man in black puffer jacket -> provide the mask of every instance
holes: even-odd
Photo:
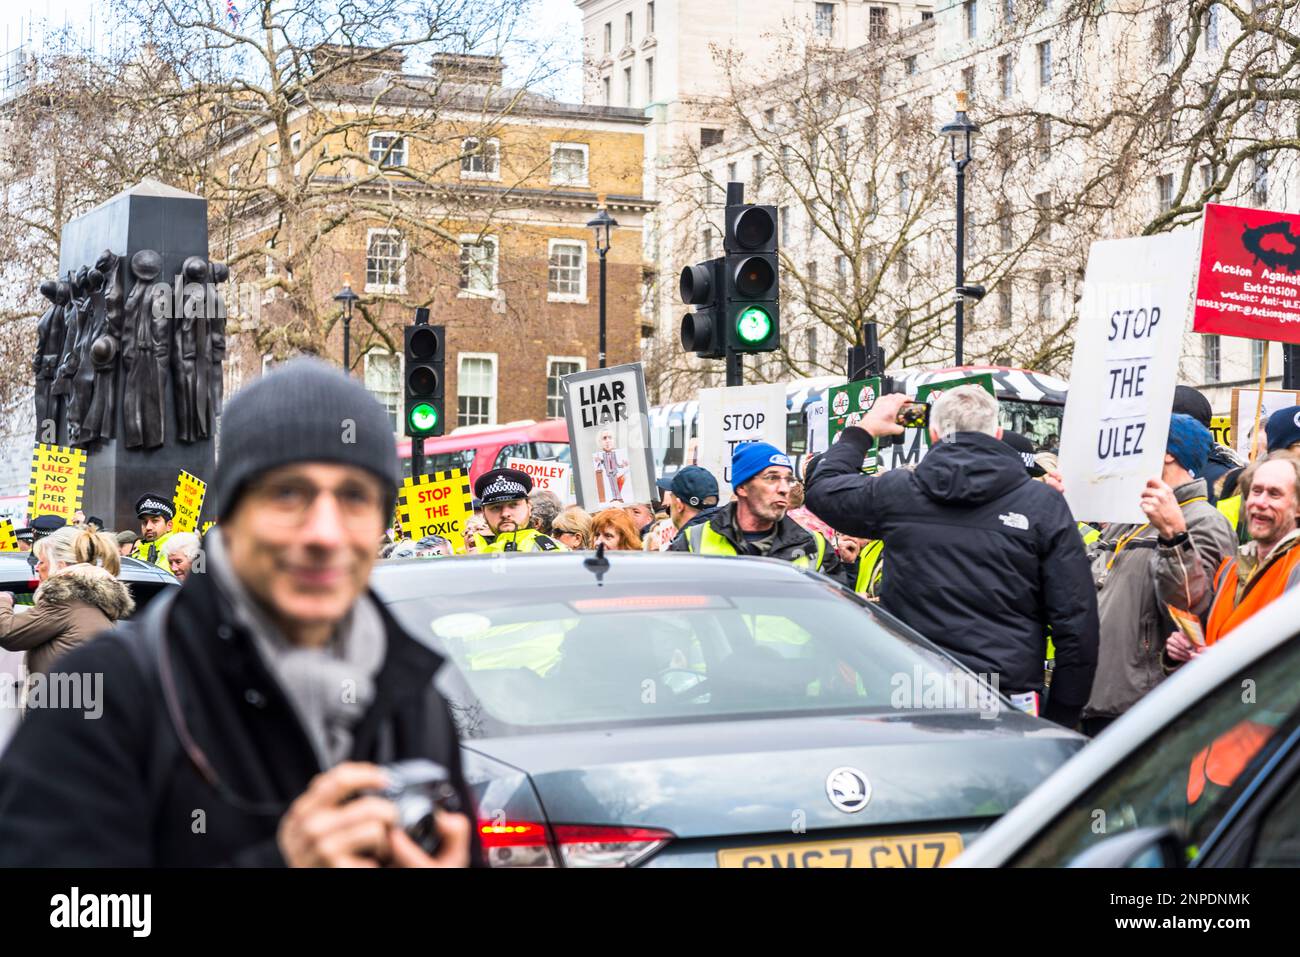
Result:
[[[885,569],[880,598],[884,607],[979,674],[998,676],[999,690],[1008,695],[1042,694],[1048,633],[1056,648],[1051,694],[1043,716],[1072,728],[1089,696],[1097,661],[1098,635],[1097,599],[1084,549],[1066,501],[1058,490],[1030,479],[1017,453],[1000,441],[996,400],[979,387],[959,387],[944,394],[931,409],[931,436],[936,443],[914,471],[898,470],[871,477],[860,472],[873,437],[901,433],[895,418],[906,396],[883,395],[857,428],[849,428],[821,459],[806,493],[809,509],[842,533],[884,540]]]

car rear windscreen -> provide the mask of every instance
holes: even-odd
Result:
[[[673,586],[648,585],[614,592],[598,586],[566,588],[563,601],[552,591],[513,590],[507,573],[500,596],[469,595],[449,604],[447,599],[398,601],[392,609],[409,629],[433,639],[454,667],[442,669],[441,684],[456,712],[476,714],[481,734],[518,733],[574,724],[645,723],[696,717],[764,716],[821,711],[888,712],[931,708],[997,711],[997,696],[957,665],[832,588],[811,582],[757,589],[738,585],[721,594]]]

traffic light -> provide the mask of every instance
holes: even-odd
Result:
[[[683,349],[697,353],[698,357],[710,359],[724,358],[726,345],[723,324],[721,293],[723,287],[722,276],[725,260],[720,257],[699,264],[685,267],[680,275],[679,290],[683,303],[700,307],[683,317],[680,336]]]
[[[779,278],[777,251],[777,207],[737,203],[726,206],[724,243],[725,257],[724,284],[725,346],[736,353],[770,352],[780,349]]]
[[[442,435],[444,431],[445,355],[445,334],[443,326],[432,326],[427,323],[428,309],[419,309],[416,323],[404,329],[405,375],[403,432],[409,437],[420,438]]]

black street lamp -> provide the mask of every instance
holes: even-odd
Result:
[[[599,288],[599,368],[606,368],[606,308],[607,296],[606,273],[606,257],[611,245],[611,230],[618,227],[618,223],[609,215],[602,202],[595,217],[586,224],[595,232],[595,247],[600,259]]]
[[[979,126],[967,118],[968,93],[960,90],[957,94],[957,111],[954,120],[943,126],[939,132],[948,138],[951,159],[956,175],[956,274],[955,297],[955,365],[963,366],[964,316],[964,301],[969,298],[976,302],[980,301],[986,294],[984,287],[979,285],[966,286],[964,276],[965,216],[964,208],[965,194],[965,169],[972,159],[971,148],[972,140],[979,132]]]
[[[350,374],[350,326],[352,315],[353,303],[359,300],[359,296],[355,294],[351,287],[350,275],[345,274],[343,289],[333,297],[335,301],[343,303],[343,362],[344,370]]]

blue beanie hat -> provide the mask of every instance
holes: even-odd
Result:
[[[1185,469],[1195,477],[1201,477],[1213,445],[1213,437],[1211,431],[1189,415],[1180,413],[1171,415],[1166,451]]]
[[[791,469],[793,474],[793,464],[787,455],[771,444],[762,442],[748,442],[739,444],[734,448],[731,466],[731,484],[734,490],[771,465],[776,465]]]

